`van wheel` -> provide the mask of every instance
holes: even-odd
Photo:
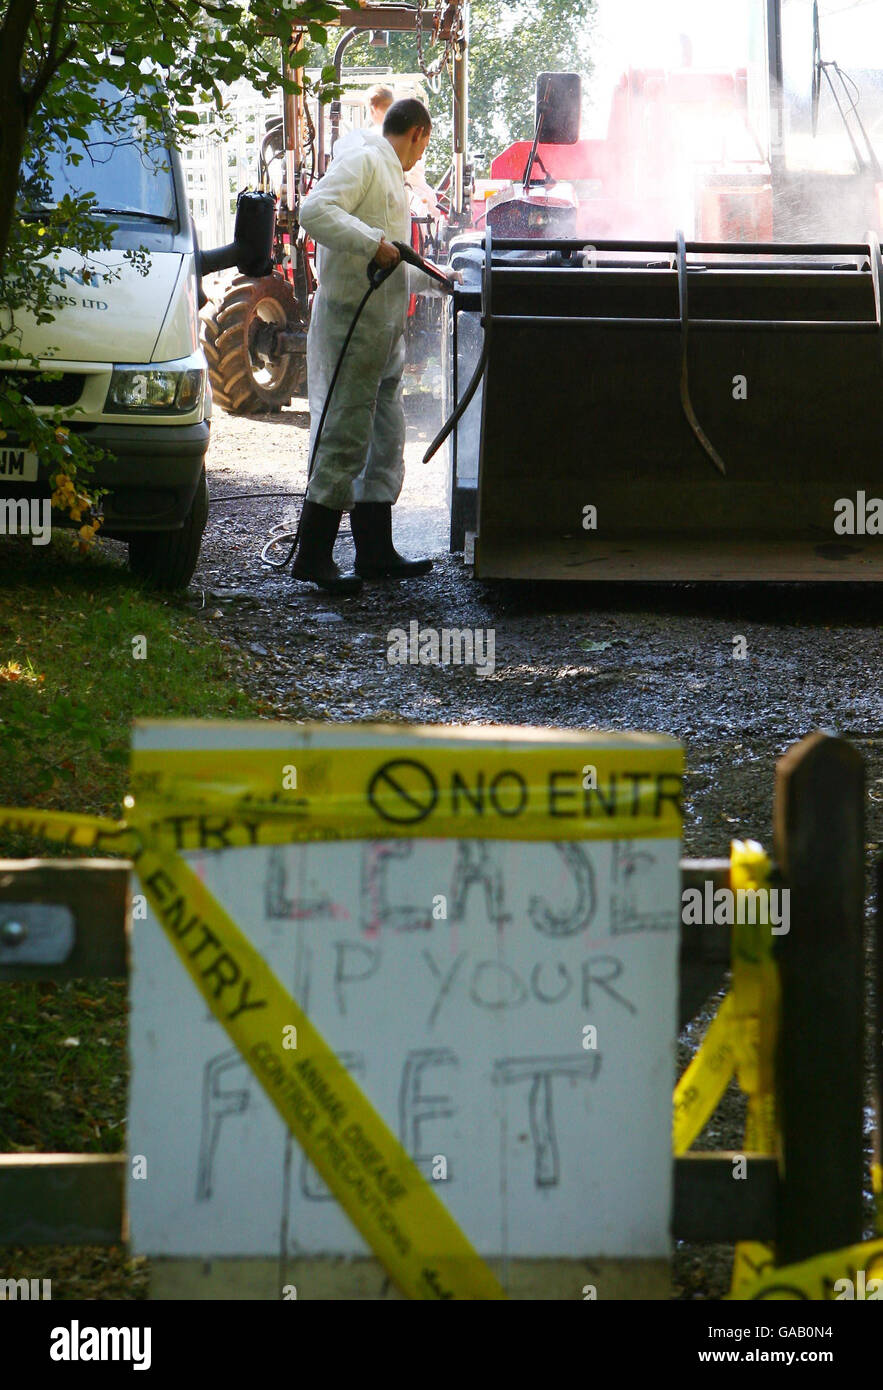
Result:
[[[133,533],[129,539],[129,567],[134,575],[155,587],[172,590],[186,587],[193,575],[198,560],[203,533],[207,522],[209,499],[204,468],[191,507],[180,530]]]
[[[274,339],[277,330],[296,330],[305,326],[292,285],[280,275],[273,274],[256,280],[240,275],[235,277],[219,305],[213,306],[203,315],[203,345],[208,364],[214,402],[224,411],[235,414],[259,413],[289,405],[292,396],[303,393],[306,383],[306,353],[275,354]]]

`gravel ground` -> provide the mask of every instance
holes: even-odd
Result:
[[[444,466],[439,458],[424,467],[419,457],[440,423],[440,402],[423,391],[408,397],[407,479],[396,513],[396,537],[402,551],[435,557],[432,576],[410,586],[391,582],[368,585],[356,598],[335,599],[260,564],[259,555],[272,523],[297,514],[289,500],[265,495],[304,487],[308,420],[305,400],[263,420],[215,416],[209,462],[212,509],[200,564],[186,603],[225,640],[251,654],[245,679],[278,716],[297,719],[374,720],[661,730],[684,740],[688,765],[683,853],[690,856],[726,855],[731,837],[754,837],[770,845],[774,761],[790,744],[819,726],[852,738],[867,759],[869,868],[883,836],[883,710],[879,590],[828,588],[595,587],[480,584],[448,549]],[[467,666],[390,665],[387,658],[390,631],[416,620],[421,627],[494,629],[496,669],[484,678]],[[723,1248],[680,1246],[675,1259],[676,1288],[681,1297],[721,1296],[729,1284],[730,1252]],[[739,1148],[744,1113],[738,1094],[728,1095],[700,1145]],[[682,1065],[702,1028],[694,1024],[680,1041]],[[733,660],[733,637],[747,638],[747,660]],[[340,539],[337,559],[351,562],[352,541]],[[222,498],[246,490],[262,496],[226,504]]]

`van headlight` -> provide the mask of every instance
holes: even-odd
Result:
[[[125,412],[188,413],[198,408],[204,385],[204,370],[197,368],[182,370],[149,367],[135,368],[114,368],[104,408],[105,413],[120,413]]]

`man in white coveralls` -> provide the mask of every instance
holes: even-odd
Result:
[[[393,548],[390,513],[403,484],[405,426],[401,380],[405,358],[404,334],[410,293],[437,292],[437,284],[413,266],[401,265],[369,298],[348,347],[329,406],[305,500],[293,575],[333,592],[355,592],[365,578],[424,576],[432,567],[430,559],[407,561]],[[338,357],[358,306],[368,286],[367,267],[372,258],[382,267],[397,266],[401,258],[392,241],[410,242],[409,201],[404,176],[424,154],[431,133],[431,117],[422,102],[411,99],[394,102],[387,112],[382,131],[362,131],[360,143],[337,154],[323,179],[301,204],[301,224],[317,244],[318,289],[315,296],[308,337],[307,354],[311,424],[310,455]],[[333,549],[343,510],[349,510],[356,549],[355,573],[342,573],[333,560]]]

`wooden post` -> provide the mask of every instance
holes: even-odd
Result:
[[[117,1245],[125,1238],[124,1195],[127,1160],[125,1155],[113,1155],[0,1153],[0,1246]]]
[[[817,732],[788,750],[777,765],[774,805],[774,849],[790,898],[790,932],[777,938],[782,982],[782,1011],[777,1063],[777,1087],[780,1103],[782,1179],[777,1224],[777,1262],[789,1263],[855,1243],[862,1238],[863,971],[862,940],[864,897],[863,760],[846,741]]]
[[[51,979],[58,981],[88,978],[127,978],[128,972],[126,923],[129,909],[130,862],[99,859],[50,860],[36,859],[24,861],[0,860],[0,982]],[[27,924],[18,945],[11,944],[6,930],[9,920],[18,917],[15,907],[22,904],[67,907],[73,925],[67,946],[61,933],[55,940],[48,924],[37,915]]]

